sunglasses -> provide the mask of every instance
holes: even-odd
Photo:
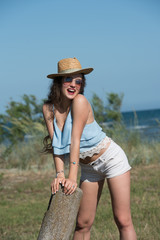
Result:
[[[73,78],[71,77],[67,77],[64,79],[64,83],[71,83],[73,80]],[[82,79],[76,79],[75,82],[76,85],[80,86],[82,82]]]

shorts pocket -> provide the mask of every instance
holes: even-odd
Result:
[[[92,164],[92,169],[97,172],[101,174],[103,174],[105,168],[106,162],[104,162],[104,160],[100,158],[99,158],[96,160],[97,161]]]
[[[99,156],[99,158],[89,164],[90,166],[95,167],[102,163],[102,160]]]

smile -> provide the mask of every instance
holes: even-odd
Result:
[[[76,90],[72,88],[70,88],[68,89],[67,90],[69,94],[73,94],[77,91]]]

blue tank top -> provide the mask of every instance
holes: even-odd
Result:
[[[53,121],[54,127],[54,132],[52,144],[54,152],[54,154],[59,155],[67,154],[70,153],[71,136],[72,128],[72,121],[71,110],[70,110],[66,119],[63,130],[62,132],[58,127],[56,122],[56,118],[54,116],[54,123]],[[96,146],[101,140],[105,138],[106,134],[102,131],[102,129],[95,120],[92,123],[88,124],[86,124],[83,130],[80,141],[80,153],[83,152],[87,151]]]

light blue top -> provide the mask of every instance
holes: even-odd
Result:
[[[59,155],[70,153],[71,136],[72,128],[72,122],[71,109],[70,109],[64,125],[63,131],[61,131],[58,127],[56,122],[56,118],[54,116],[54,132],[52,144],[54,152],[54,154]],[[96,121],[94,120],[92,123],[88,124],[86,124],[83,130],[80,141],[80,153],[87,151],[96,146],[101,140],[105,138],[106,134],[102,131],[102,128],[98,125]]]

